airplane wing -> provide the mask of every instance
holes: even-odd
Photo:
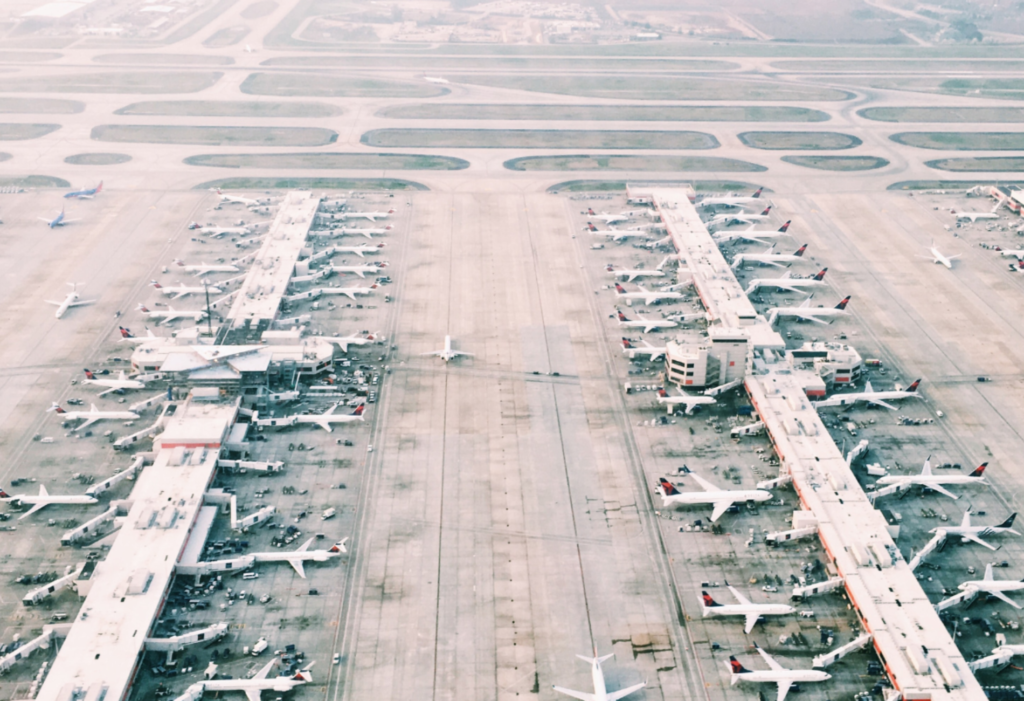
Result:
[[[95,417],[87,418],[84,423],[74,429],[76,431],[78,431],[88,427],[95,423],[101,419]]]
[[[261,690],[257,689],[246,689],[245,691],[248,701],[261,701]]]
[[[717,487],[695,473],[691,473],[690,476],[706,491],[719,491]]]
[[[745,617],[745,626],[744,631],[746,634],[750,634],[754,626],[758,620],[760,616],[756,613],[748,613]]]
[[[113,387],[111,387],[107,389],[100,392],[97,396],[98,397],[102,397],[114,391],[119,388]]]
[[[783,701],[786,697],[788,692],[792,685],[792,681],[788,680],[778,680],[778,692],[777,701]]]
[[[300,577],[304,579],[306,578],[304,571],[303,561],[299,558],[289,558],[288,561],[289,563]],[[300,551],[302,550],[300,547]]]
[[[455,354],[459,356],[475,356],[475,354],[469,352],[455,351],[454,352]]]
[[[324,418],[320,418],[314,422],[328,432],[332,432],[332,428],[330,422]]]
[[[759,646],[755,646],[760,655],[773,671],[785,671],[785,668],[779,663],[769,654]],[[780,682],[780,691],[781,692],[783,682]],[[783,695],[784,697],[784,693],[780,693],[780,700]],[[787,685],[787,689],[790,682],[785,682]]]
[[[637,691],[646,686],[646,682],[642,682],[632,686],[612,692],[607,692],[606,697],[607,701],[617,701]]]
[[[738,601],[742,605],[748,605],[752,603],[732,586],[726,586],[729,590]]]
[[[81,300],[72,302],[67,306],[72,307],[92,304],[97,300]]]
[[[977,543],[993,551],[998,550],[998,547],[992,545],[983,540],[979,537],[973,534],[961,534],[961,537],[965,540],[969,540],[973,542]]]
[[[40,510],[49,504],[45,503],[38,503],[34,505],[26,512],[19,517],[19,520],[23,519]]]
[[[960,498],[959,496],[954,494],[941,485],[937,484],[927,484],[926,487],[933,490],[945,495],[955,500]]]
[[[990,590],[985,592],[998,598],[1016,609],[1021,610],[1022,607],[1003,593],[999,591]]]
[[[810,321],[824,325],[828,325],[830,322],[822,320],[812,313],[802,313],[797,310],[793,310],[793,315],[798,317],[806,321]]]
[[[261,680],[267,678],[271,670],[277,662],[276,658],[269,662],[254,675],[251,679],[254,680]],[[258,701],[258,690],[257,693],[257,697],[256,701]]]
[[[60,306],[64,303],[60,302],[48,300],[44,300],[45,302],[53,305]]]
[[[730,499],[714,502],[713,512],[710,521],[715,522],[733,505],[734,501]]]
[[[644,333],[649,333],[659,327],[659,324],[656,322],[647,324],[644,328]]]
[[[595,694],[577,691],[557,686],[553,686],[553,689],[558,692],[580,700],[581,701],[598,701]]]
[[[867,399],[866,401],[870,404],[883,407],[893,411],[896,411],[898,408],[891,404],[879,399]]]

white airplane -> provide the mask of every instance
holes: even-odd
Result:
[[[889,409],[894,411],[898,408],[890,404],[885,400],[897,400],[910,397],[917,398],[922,397],[917,391],[921,380],[917,379],[906,390],[897,389],[886,391],[874,391],[870,382],[866,382],[864,392],[834,395],[830,397],[813,403],[816,408],[840,406],[849,406],[859,402],[864,402]]]
[[[1024,260],[1024,249],[1015,249],[1013,250],[1004,250],[1000,251],[1000,255],[1004,257],[1015,257],[1019,261]]]
[[[286,562],[291,565],[296,572],[301,578],[305,579],[304,566],[305,561],[325,562],[330,559],[348,553],[345,544],[348,537],[336,543],[328,550],[315,550],[311,551],[308,549],[315,539],[313,536],[296,550],[289,552],[268,552],[251,554],[255,562]]]
[[[656,361],[664,357],[667,351],[666,347],[655,347],[646,341],[642,341],[645,347],[641,348],[632,345],[632,342],[626,338],[622,338],[623,347],[623,351],[631,360],[638,355],[647,355],[649,361]]]
[[[642,333],[649,333],[653,330],[678,327],[678,322],[664,319],[651,319],[638,314],[638,318],[634,320],[628,319],[621,311],[617,311],[619,326],[624,327],[642,329]]]
[[[344,220],[356,218],[364,218],[372,222],[373,222],[381,218],[386,218],[395,212],[394,208],[384,212],[344,212],[336,215]]]
[[[194,223],[188,228],[191,230],[196,230],[201,234],[215,238],[219,238],[225,235],[230,235],[245,236],[253,233],[253,227],[267,222],[258,222],[251,225],[234,227],[214,226],[200,226]]]
[[[598,236],[602,236],[610,239],[618,243],[630,238],[642,238],[646,239],[649,235],[646,231],[638,229],[633,229],[623,230],[615,229],[599,230],[591,225],[588,230],[591,235]]]
[[[960,526],[949,526],[933,528],[930,533],[935,534],[943,530],[947,535],[960,537],[963,543],[974,542],[994,551],[999,548],[983,540],[980,536],[994,535],[1005,533],[1011,533],[1018,536],[1021,534],[1011,528],[1018,513],[1013,513],[1003,522],[994,526],[972,526],[970,507],[965,512]]]
[[[646,210],[629,210],[618,214],[600,213],[595,213],[592,208],[588,208],[587,213],[587,218],[602,220],[607,225],[622,221],[626,221],[630,219],[636,214],[641,214],[646,212]]]
[[[383,228],[372,228],[344,227],[336,229],[312,231],[310,233],[311,236],[323,237],[353,235],[361,235],[367,238],[371,238],[375,235],[381,235],[393,228],[390,225]]]
[[[795,318],[799,320],[819,323],[825,325],[830,324],[832,319],[841,316],[849,316],[846,308],[852,296],[848,295],[844,298],[833,308],[821,307],[810,307],[812,297],[807,297],[798,307],[780,307],[772,308],[769,312],[768,321],[771,326],[780,318]]]
[[[141,381],[128,379],[122,369],[117,379],[97,379],[92,371],[85,369],[86,379],[81,381],[83,385],[93,385],[107,388],[96,396],[101,397],[111,392],[121,390],[144,389],[146,385]]]
[[[954,499],[960,498],[942,485],[965,484],[981,484],[985,483],[983,474],[988,463],[983,463],[968,475],[941,475],[933,474],[929,457],[924,463],[922,471],[919,475],[888,475],[881,477],[875,485],[890,486],[896,486],[900,489],[907,489],[915,485],[920,485],[943,494]]]
[[[960,254],[949,256],[942,254],[934,244],[929,250],[930,256],[918,256],[923,258],[932,260],[933,263],[943,265],[948,269],[952,269],[953,265],[953,260],[960,257]]]
[[[45,300],[48,304],[52,304],[58,307],[55,313],[55,318],[60,320],[69,308],[92,304],[97,300],[80,300],[80,296],[77,292],[77,283],[68,283],[73,288],[61,302]]]
[[[155,319],[162,319],[157,325],[167,325],[179,319],[191,319],[197,322],[206,318],[207,314],[206,310],[186,311],[179,311],[168,305],[167,310],[150,310],[141,303],[136,308],[145,314],[148,318]]]
[[[634,282],[637,278],[644,277],[665,277],[666,273],[660,269],[618,269],[611,265],[607,266],[607,272],[616,278],[623,279],[630,283]]]
[[[151,280],[151,285],[165,295],[169,296],[173,295],[173,299],[177,300],[185,296],[192,294],[203,294],[207,291],[214,294],[219,294],[223,292],[222,288],[217,287],[212,285],[207,287],[201,286],[188,286],[179,283],[177,286],[165,286],[155,280]]]
[[[425,76],[424,80],[430,83],[437,84],[449,84],[448,80],[442,77],[435,77]]]
[[[441,357],[446,363],[454,359],[459,356],[474,356],[475,354],[467,352],[458,351],[452,349],[452,344],[450,335],[446,335],[444,349],[420,354],[421,355],[427,355]]]
[[[753,280],[745,291],[748,295],[761,287],[774,287],[780,290],[785,290],[795,292],[801,292],[808,288],[824,286],[824,278],[829,268],[825,267],[814,276],[809,278],[792,278],[789,270],[780,278],[757,278]]]
[[[376,341],[373,335],[368,335],[364,336],[357,334],[341,337],[315,337],[319,340],[331,343],[338,345],[343,353],[347,353],[350,345],[356,345],[360,346],[372,344]]]
[[[760,502],[769,500],[773,497],[770,492],[758,489],[752,490],[722,490],[690,471],[684,467],[684,471],[692,476],[704,490],[699,492],[681,492],[666,478],[661,478],[658,490],[663,499],[663,506],[713,504],[712,522],[717,521],[734,503],[751,501]]]
[[[620,690],[610,692],[607,690],[601,665],[602,662],[614,657],[614,653],[598,657],[595,648],[595,655],[592,659],[578,654],[577,657],[591,665],[592,678],[594,687],[594,693],[576,691],[555,685],[553,689],[558,692],[583,701],[617,701],[645,687],[647,682],[642,682]]]
[[[724,232],[712,234],[712,239],[719,243],[740,239],[756,243],[766,243],[765,239],[777,238],[784,236],[789,236],[788,229],[792,220],[786,222],[778,230],[772,231],[758,231],[753,226],[746,230],[735,232]]]
[[[237,266],[230,264],[186,264],[179,259],[175,259],[173,262],[187,272],[196,273],[197,277],[205,275],[209,273],[218,272],[241,272]]]
[[[1021,606],[1006,596],[1005,592],[1011,592],[1024,590],[1024,581],[1012,580],[994,580],[993,575],[993,566],[990,562],[986,567],[983,579],[966,581],[958,585],[958,589],[964,592],[981,592],[998,598],[1016,609],[1021,610]]]
[[[334,287],[320,288],[323,294],[336,294],[346,296],[355,301],[358,295],[366,296],[371,294],[378,286],[375,284],[368,287],[357,287],[353,286],[343,287]]]
[[[751,224],[769,219],[772,206],[768,205],[760,214],[743,212],[718,215],[708,221],[708,226],[716,226],[720,224],[727,226],[744,223]]]
[[[637,284],[638,291],[634,292],[627,292],[619,283],[615,283],[615,287],[618,297],[624,299],[643,299],[646,306],[663,300],[678,299],[682,299],[683,295],[681,293],[673,291],[649,291],[642,284]]]
[[[335,246],[333,249],[334,253],[353,253],[361,258],[366,255],[380,253],[380,250],[387,244],[381,243],[374,246],[369,245],[351,246]]]
[[[823,671],[815,670],[792,670],[785,668],[770,655],[754,643],[755,647],[770,668],[768,671],[752,671],[745,668],[731,655],[727,664],[731,674],[731,685],[741,682],[760,683],[774,683],[778,685],[777,701],[784,701],[790,688],[796,683],[812,683],[830,680],[831,675]]]
[[[736,269],[745,262],[753,262],[771,265],[778,267],[784,267],[781,263],[790,263],[800,261],[807,248],[807,244],[803,245],[792,254],[781,254],[773,252],[775,247],[774,244],[765,251],[761,253],[740,253],[735,256],[731,268]]]
[[[254,206],[262,204],[269,200],[263,200],[247,198],[242,196],[224,194],[218,187],[215,191],[222,203],[235,204],[242,204],[248,206]]]
[[[137,337],[126,327],[118,326],[121,337],[118,342],[121,343],[125,342],[142,344],[163,338],[153,334],[152,330],[147,329],[147,335],[144,337]]]
[[[93,403],[90,410],[68,411],[64,410],[58,403],[54,402],[46,412],[54,412],[64,421],[72,421],[84,419],[84,422],[73,429],[75,433],[97,422],[105,420],[114,420],[133,421],[139,418],[138,414],[128,411],[99,411]]]
[[[357,275],[361,278],[365,278],[366,273],[375,274],[383,272],[384,264],[375,264],[371,265],[345,265],[339,266],[333,265],[329,266],[334,273],[353,273]]]
[[[240,691],[245,693],[248,701],[261,701],[261,691],[270,690],[279,695],[312,681],[312,677],[309,671],[311,664],[290,676],[269,676],[270,671],[278,663],[278,657],[271,660],[251,678],[245,679],[218,679],[199,681],[189,686],[183,694],[174,701],[199,701],[205,692],[217,692]]]
[[[715,404],[717,403],[716,399],[712,396],[708,395],[691,395],[686,393],[681,390],[677,390],[677,394],[671,395],[662,387],[658,392],[657,403],[667,406],[669,414],[674,414],[676,406],[681,404],[685,406],[685,414],[692,415],[699,406]]]
[[[52,219],[41,217],[37,217],[42,221],[46,222],[47,226],[52,229],[74,222],[81,220],[77,219],[65,219],[65,211],[63,206],[59,213]]]
[[[736,616],[745,616],[744,632],[749,635],[760,616],[779,615],[787,615],[795,612],[795,607],[783,604],[754,604],[743,596],[732,586],[727,585],[728,589],[739,602],[739,604],[725,605],[716,602],[706,591],[702,591],[702,603],[703,617]]]
[[[19,517],[19,521],[50,505],[87,505],[97,503],[97,499],[88,495],[75,495],[53,496],[49,495],[45,487],[40,484],[38,496],[33,496],[21,494],[12,496],[7,494],[0,486],[0,501],[10,502],[22,505],[31,505],[30,509]]]
[[[760,187],[750,196],[738,196],[734,195],[720,196],[706,196],[695,206],[699,209],[714,206],[719,206],[738,207],[755,202],[760,201],[760,196],[763,191],[763,187]]]
[[[979,219],[998,219],[1000,214],[996,213],[1003,202],[1001,199],[989,212],[969,212],[961,211],[951,208],[950,213],[954,215],[958,221],[969,220],[974,223]]]
[[[365,420],[363,414],[365,404],[360,404],[352,414],[333,414],[333,410],[341,403],[337,402],[322,414],[298,414],[280,418],[262,419],[256,419],[257,426],[268,427],[288,427],[303,424],[316,424],[328,432],[332,432],[332,423],[347,423]]]
[[[87,188],[74,191],[67,193],[63,196],[66,199],[93,199],[95,195],[101,193],[103,186],[103,181],[101,181],[95,188]]]

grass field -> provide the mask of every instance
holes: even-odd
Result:
[[[1024,157],[966,157],[964,158],[953,158],[933,160],[925,162],[926,167],[941,170],[959,172],[1024,172]]]
[[[943,150],[1024,150],[1024,133],[1016,132],[905,132],[890,135],[890,139],[898,143],[919,148]]]
[[[951,106],[947,107],[876,107],[859,110],[857,114],[867,119],[886,122],[983,123],[1013,123],[1024,122],[1024,108],[1012,107],[972,107]]]
[[[839,150],[853,148],[862,144],[862,140],[854,136],[835,132],[787,132],[781,131],[777,132],[760,131],[739,133],[738,138],[746,145],[753,148],[771,150]]]
[[[383,108],[377,112],[377,116],[400,119],[535,120],[639,121],[669,121],[744,122],[818,122],[830,120],[830,115],[820,111],[801,107],[779,106],[716,106],[619,105],[463,104],[442,102],[394,105]]]
[[[502,74],[446,75],[452,83],[464,83],[499,88],[588,97],[645,100],[701,100],[839,101],[851,99],[850,93],[825,87],[794,85],[779,82],[731,81],[674,76],[575,75],[549,76]]]
[[[179,93],[198,92],[214,85],[224,74],[217,72],[125,72],[69,74],[28,77],[14,77],[0,78],[0,92],[32,93],[41,92],[80,93],[119,93],[142,94]]]
[[[344,113],[344,109],[327,103],[308,102],[242,101],[151,101],[130,104],[113,112],[119,115],[225,117],[305,118],[318,118],[337,117]]]
[[[94,56],[93,61],[99,63],[121,63],[143,65],[160,65],[164,64],[183,65],[198,65],[221,66],[232,65],[235,60],[229,57],[189,54],[130,53],[114,53]]]
[[[376,179],[314,178],[228,178],[203,183],[195,186],[195,190],[207,190],[213,188],[236,189],[317,189],[353,191],[386,190],[430,190],[427,186],[413,181],[386,178]]]
[[[665,187],[684,185],[692,185],[698,192],[730,192],[755,189],[755,185],[745,182],[722,180],[688,180],[661,180],[629,181],[633,185],[655,185]],[[591,192],[626,191],[627,182],[623,180],[572,180],[553,185],[546,190],[551,193],[568,192]]]
[[[53,132],[61,128],[61,125],[55,124],[38,124],[16,123],[0,123],[0,141],[28,140],[37,138]]]
[[[70,187],[70,183],[63,179],[51,176],[33,175],[26,176],[0,176],[0,187],[46,188],[66,188]]]
[[[278,8],[278,3],[274,0],[259,0],[253,2],[240,12],[240,16],[244,19],[250,20],[254,19],[258,19],[270,14]]]
[[[0,52],[0,61],[7,63],[35,63],[55,60],[61,58],[63,54],[56,52],[44,52],[40,51],[36,52],[28,51],[23,52],[4,50]]]
[[[947,78],[928,76],[898,76],[862,76],[855,78],[851,82],[873,88],[958,96],[974,98],[989,98],[1011,100],[1024,99],[1024,78]]]
[[[188,157],[183,161],[190,165],[231,168],[333,169],[362,170],[460,170],[468,167],[470,162],[457,158],[414,154],[368,153],[289,153],[285,154],[207,154]]]
[[[810,156],[798,155],[796,156],[782,156],[781,161],[805,167],[822,170],[837,171],[857,171],[878,169],[889,164],[888,160],[879,157],[863,156]]]
[[[281,146],[286,147],[327,145],[336,141],[338,134],[332,130],[313,127],[237,127],[150,125],[100,125],[92,128],[91,139],[110,142],[251,146]]]
[[[11,114],[74,114],[81,113],[85,108],[85,104],[79,101],[47,98],[0,97],[0,113]]]
[[[965,61],[961,59],[932,59],[928,60],[910,59],[882,60],[857,60],[800,59],[773,61],[771,66],[780,70],[834,73],[841,72],[871,72],[894,73],[916,72],[929,73],[954,72],[989,72],[1008,71],[1019,72],[1024,70],[1024,61],[977,60]]]
[[[429,83],[418,83],[348,77],[335,75],[321,75],[314,78],[306,74],[253,73],[244,80],[240,87],[241,91],[248,94],[280,96],[336,97],[435,97],[449,93],[448,89]]]
[[[726,71],[740,68],[740,64],[719,60],[681,59],[675,60],[653,59],[648,60],[640,59],[625,61],[618,59],[572,58],[488,57],[474,57],[471,62],[473,69],[485,69],[489,71],[540,71],[564,73],[575,72],[590,73],[607,71],[622,72],[639,72]],[[467,59],[463,57],[435,56],[364,55],[342,56],[330,55],[290,56],[267,59],[259,65],[271,67],[319,67],[373,69],[406,69],[435,71],[464,70],[467,66]]]
[[[73,165],[92,165],[97,166],[122,164],[131,161],[132,157],[126,154],[108,153],[83,153],[69,156],[64,159],[64,162]]]
[[[379,129],[362,134],[361,143],[377,147],[466,148],[527,148],[566,149],[587,148],[610,149],[713,149],[719,146],[717,139],[709,134],[686,131],[632,131],[526,130],[445,129]]]
[[[224,48],[235,45],[241,41],[249,34],[250,30],[247,26],[242,25],[220,29],[202,42],[204,47],[211,48]]]
[[[504,167],[511,170],[526,171],[638,171],[660,172],[683,171],[761,172],[767,170],[764,166],[734,159],[714,157],[701,157],[662,155],[641,156],[621,155],[573,155],[571,156],[543,156],[515,158],[505,162]]]
[[[912,180],[893,183],[888,186],[886,190],[965,190],[980,185],[988,186],[994,183],[990,180],[982,180],[968,181],[960,180],[954,181],[934,180]],[[1024,186],[1024,181],[998,181],[996,184],[1020,188]]]

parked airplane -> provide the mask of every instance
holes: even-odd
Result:
[[[850,393],[834,395],[828,398],[812,403],[816,408],[840,406],[849,406],[859,402],[864,402],[889,409],[894,411],[898,408],[889,403],[885,400],[897,400],[911,397],[918,398],[922,397],[917,391],[921,381],[917,379],[907,389],[897,389],[886,391],[874,391],[870,381],[866,382],[864,392]]]
[[[681,404],[685,405],[685,414],[692,415],[699,406],[706,405],[717,404],[716,400],[713,396],[701,395],[690,395],[679,389],[677,394],[671,395],[662,387],[658,392],[658,403],[667,406],[669,414],[673,414],[677,405]]]
[[[769,219],[772,206],[768,205],[760,214],[743,212],[718,215],[714,217],[707,222],[708,226],[716,226],[722,224],[725,226],[730,226],[743,223],[752,224]]]
[[[727,664],[731,674],[731,684],[734,685],[739,682],[762,683],[775,683],[778,687],[777,701],[784,701],[790,688],[797,683],[812,683],[830,680],[831,675],[823,671],[815,670],[791,670],[784,667],[754,642],[755,647],[770,668],[768,671],[752,671],[745,668],[731,655]]]
[[[7,494],[0,486],[0,500],[21,505],[30,505],[30,509],[19,517],[19,521],[50,505],[87,505],[97,503],[97,498],[87,495],[76,495],[50,496],[44,485],[40,485],[38,495],[34,496],[21,494],[12,496]]]
[[[958,589],[964,592],[981,592],[998,598],[1018,610],[1023,608],[1004,593],[1024,590],[1024,580],[994,580],[993,575],[993,566],[990,562],[986,567],[983,579],[966,581],[958,585]]]
[[[172,299],[176,300],[191,294],[203,294],[208,291],[213,294],[219,294],[223,292],[222,288],[214,286],[187,286],[183,284],[179,284],[176,286],[165,286],[155,280],[151,280],[151,285],[165,295],[169,296],[174,295]]]
[[[452,344],[450,335],[446,335],[444,349],[420,354],[421,355],[430,355],[442,358],[446,363],[454,359],[459,356],[474,356],[473,353],[458,351],[452,349]]]
[[[380,264],[374,264],[370,265],[331,265],[330,267],[333,272],[340,273],[353,273],[365,279],[366,273],[375,274],[381,273],[386,265]]]
[[[624,299],[643,299],[646,306],[663,300],[680,299],[684,296],[681,293],[673,291],[649,291],[642,284],[637,284],[638,291],[634,292],[627,292],[619,283],[615,283],[615,287],[618,297]]]
[[[337,294],[346,296],[355,301],[357,296],[361,295],[364,296],[372,294],[377,287],[377,284],[366,287],[349,286],[347,287],[334,287],[320,288],[323,294]]]
[[[636,214],[645,212],[645,210],[631,210],[616,214],[603,213],[595,213],[591,207],[587,209],[587,219],[596,219],[604,221],[607,226],[616,222],[627,221]]]
[[[248,701],[261,701],[261,691],[270,690],[279,695],[312,681],[312,677],[309,671],[312,663],[293,675],[283,676],[268,676],[271,670],[277,663],[278,657],[271,660],[251,678],[203,680],[190,685],[182,695],[178,697],[173,701],[200,701],[205,691],[216,692],[241,691],[245,693]]]
[[[642,277],[665,277],[666,273],[663,270],[657,269],[652,270],[648,269],[618,269],[609,264],[606,271],[614,277],[626,280],[628,282],[634,282],[635,279]]]
[[[933,474],[929,457],[924,463],[922,471],[919,475],[886,475],[877,480],[876,485],[887,486],[885,485],[897,486],[900,490],[909,488],[915,485],[920,485],[943,494],[954,499],[960,498],[942,485],[967,484],[980,484],[985,483],[983,474],[988,463],[983,463],[968,475],[951,475],[947,474],[941,475]]]
[[[930,256],[918,256],[923,258],[932,260],[933,263],[944,265],[948,269],[952,269],[953,265],[953,260],[960,257],[960,254],[949,256],[942,254],[934,244],[929,250]]]
[[[373,335],[368,335],[352,334],[352,335],[341,337],[315,337],[319,340],[331,343],[338,345],[343,353],[347,353],[349,345],[358,345],[360,346],[372,344],[376,341]]]
[[[316,537],[311,537],[296,550],[289,552],[268,552],[251,554],[255,562],[286,562],[291,565],[300,578],[305,579],[304,566],[305,561],[325,562],[330,559],[348,553],[345,544],[348,537],[336,543],[328,550],[308,550]]]
[[[144,343],[156,340],[162,338],[155,335],[151,330],[147,328],[147,335],[144,337],[137,337],[127,328],[120,326],[118,327],[121,337],[119,342],[140,343]]]
[[[808,288],[823,286],[824,284],[823,280],[828,270],[827,266],[814,276],[807,278],[793,278],[791,272],[787,271],[781,278],[757,278],[753,280],[745,291],[748,295],[761,287],[774,287],[779,290],[783,290],[795,292],[802,292]]]
[[[85,369],[86,379],[81,381],[83,385],[93,385],[107,388],[96,396],[101,397],[111,392],[121,390],[144,389],[146,385],[141,381],[128,379],[123,369],[117,379],[97,379],[92,371]]]
[[[386,218],[395,212],[394,208],[389,210],[385,212],[345,212],[337,214],[336,216],[344,220],[356,218],[364,218],[372,222],[376,221],[377,219]]]
[[[344,227],[335,229],[310,231],[310,235],[318,237],[342,236],[347,235],[361,235],[367,238],[371,238],[375,235],[380,235],[385,233],[393,227],[389,226],[382,228],[372,228]]]
[[[175,259],[173,262],[187,272],[195,273],[197,278],[209,273],[218,272],[241,272],[237,266],[230,264],[186,264],[179,259]]]
[[[970,507],[965,512],[960,526],[944,526],[931,529],[930,533],[935,534],[942,530],[949,536],[960,537],[962,543],[974,542],[994,551],[999,548],[983,540],[980,536],[995,535],[1003,533],[1021,534],[1011,528],[1018,513],[1013,513],[1003,522],[994,526],[972,526]]]
[[[619,325],[623,327],[642,329],[642,333],[648,333],[654,330],[665,328],[673,328],[679,326],[676,321],[661,319],[653,319],[642,316],[638,314],[638,318],[634,320],[628,319],[621,311],[617,311]]]
[[[201,226],[195,223],[189,226],[189,230],[196,230],[201,234],[215,238],[219,238],[225,235],[247,236],[253,232],[253,227],[267,222],[257,222],[251,225],[233,227],[217,226]]]
[[[577,657],[591,665],[592,678],[594,687],[594,693],[576,691],[555,685],[553,689],[558,692],[583,701],[617,701],[637,691],[646,686],[646,682],[642,682],[620,690],[609,692],[607,690],[601,665],[602,662],[614,657],[614,653],[603,656],[598,656],[595,648],[593,659],[578,654]]]
[[[235,204],[242,204],[250,207],[259,205],[269,201],[266,199],[263,200],[247,198],[242,196],[224,194],[218,187],[215,191],[222,203]]]
[[[78,219],[65,219],[65,211],[63,207],[54,219],[49,219],[42,217],[37,217],[42,221],[46,222],[48,227],[52,229],[58,227],[80,220]]]
[[[630,340],[622,337],[623,351],[631,360],[638,355],[647,355],[649,361],[656,361],[664,357],[667,349],[664,347],[656,347],[652,345],[645,340],[642,341],[645,347],[641,348],[634,346]]]
[[[719,243],[740,239],[756,243],[766,243],[765,239],[777,238],[784,236],[789,236],[788,229],[792,220],[785,222],[778,230],[772,231],[761,231],[755,230],[753,224],[749,229],[735,232],[725,232],[712,234],[712,239]]]
[[[73,307],[92,304],[97,300],[80,300],[80,296],[77,292],[77,283],[68,283],[73,288],[61,302],[46,300],[45,301],[58,307],[55,313],[55,318],[60,319],[65,314],[67,310]]]
[[[322,414],[299,414],[278,418],[256,419],[257,426],[264,427],[288,427],[303,424],[316,424],[328,432],[332,432],[331,425],[335,423],[347,423],[365,420],[363,415],[364,405],[360,404],[352,414],[333,414],[334,411],[341,402],[337,402]]]
[[[189,318],[197,322],[206,318],[207,314],[206,310],[184,311],[179,311],[168,305],[166,310],[150,310],[141,303],[136,308],[152,319],[162,319],[157,325],[167,325],[179,319]]]
[[[698,209],[713,206],[718,206],[739,207],[753,202],[760,201],[760,196],[763,191],[763,187],[759,187],[751,196],[738,196],[734,195],[720,196],[705,196],[696,206]]]
[[[448,80],[442,77],[435,77],[425,76],[424,80],[430,83],[439,84],[449,84]]]
[[[103,183],[101,180],[100,182],[95,188],[83,189],[70,192],[64,195],[64,199],[91,199],[102,191]]]
[[[702,605],[703,617],[736,616],[745,616],[745,621],[744,633],[750,634],[759,617],[773,615],[787,615],[795,612],[795,607],[783,604],[755,604],[747,599],[731,586],[726,585],[729,590],[740,603],[738,604],[724,605],[715,601],[706,591],[702,591]]]
[[[999,219],[997,211],[1004,201],[1000,200],[989,212],[969,212],[961,211],[951,208],[950,213],[954,214],[958,221],[969,220],[974,223],[979,219]]]
[[[133,421],[139,418],[138,414],[128,411],[99,411],[93,403],[90,410],[68,411],[64,410],[58,403],[54,402],[46,412],[54,412],[64,421],[72,421],[84,419],[84,422],[73,429],[75,433],[97,422],[105,420],[116,420]]]
[[[844,298],[833,308],[821,307],[810,307],[812,297],[807,297],[798,307],[780,307],[772,308],[769,312],[768,320],[770,325],[774,324],[779,317],[787,317],[827,325],[836,317],[848,315],[846,308],[852,296],[848,295]]]
[[[735,256],[731,268],[736,269],[745,262],[753,262],[771,265],[778,267],[784,267],[781,263],[790,263],[799,261],[802,257],[807,248],[808,244],[804,244],[792,254],[784,254],[774,253],[774,244],[765,251],[761,253],[740,253]]]
[[[752,490],[722,490],[690,471],[684,466],[685,473],[693,477],[704,490],[699,492],[681,492],[666,478],[661,478],[658,490],[663,499],[663,508],[675,505],[690,505],[713,504],[713,511],[710,521],[715,522],[736,502],[745,502],[749,501],[760,502],[766,501],[772,498],[772,494],[767,491],[758,489]]]
[[[605,230],[599,230],[590,223],[588,223],[588,230],[591,235],[606,237],[618,243],[630,238],[642,238],[646,239],[649,235],[647,231],[638,229],[633,229],[621,230],[612,228]]]
[[[374,246],[369,245],[351,246],[335,246],[332,250],[336,253],[353,253],[361,258],[366,255],[379,253],[380,251],[387,244],[381,243]]]

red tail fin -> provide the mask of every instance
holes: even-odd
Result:
[[[97,187],[95,191],[98,193],[102,191],[103,185],[103,181],[101,181]]]
[[[669,396],[668,394],[664,388],[659,388],[658,393],[659,397],[663,398],[667,398]]]
[[[616,283],[615,286],[616,290],[618,294],[625,294],[626,290],[618,283]]]
[[[631,349],[632,345],[628,338],[622,338],[622,343],[624,348],[627,349]]]
[[[93,372],[86,368],[84,371],[85,374],[87,379],[91,379],[89,380],[95,379],[94,376]]]
[[[822,281],[824,278],[827,272],[828,268],[824,267],[817,275],[815,275],[813,279],[817,281]]]
[[[596,227],[592,222],[588,222],[587,225],[587,229],[592,232],[598,231]]]
[[[702,591],[703,602],[704,606],[708,608],[721,606],[721,604],[717,603],[706,591]]]
[[[803,244],[793,255],[798,257],[802,257],[808,246],[808,244]]]
[[[119,331],[123,339],[124,338],[132,338],[135,336],[129,331],[131,330],[124,327],[119,326]]]
[[[752,197],[755,198],[759,198],[762,193],[764,187],[760,187],[753,193]]]
[[[771,204],[762,211],[761,215],[763,216],[767,216],[772,208]]]
[[[0,487],[0,498],[10,498],[10,497],[2,487]]]
[[[621,311],[617,311],[618,320],[621,322],[625,322],[629,320],[628,319]]]
[[[665,496],[675,495],[681,493],[665,478],[661,478],[660,483],[662,490]]]
[[[587,210],[587,214],[590,216],[596,216],[596,215],[592,208],[588,208]]]
[[[742,664],[737,661],[734,656],[730,656],[729,661],[731,668],[733,674],[742,674],[750,671],[742,666]]]
[[[982,477],[984,472],[987,467],[988,463],[983,463],[972,472],[969,476],[972,477]]]
[[[787,220],[778,230],[778,232],[785,233],[787,232],[791,224],[791,220]]]
[[[917,389],[921,381],[921,379],[916,379],[906,390],[906,391],[911,392],[915,392]]]
[[[852,296],[849,295],[843,299],[839,304],[837,304],[835,308],[839,310],[844,310],[850,301]]]
[[[365,404],[360,404],[355,410],[353,413],[354,416],[361,416],[363,413]]]

